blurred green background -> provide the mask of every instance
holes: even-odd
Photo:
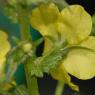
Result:
[[[20,31],[19,26],[18,24],[11,23],[13,22],[9,19],[8,19],[7,15],[6,17],[2,11],[0,11],[0,30],[2,30],[6,32],[7,32],[8,36],[9,34],[9,39],[11,43],[13,43],[12,36],[20,37],[20,32],[19,29]],[[23,64],[22,63],[19,67],[15,76],[17,77],[15,77],[16,79],[18,84],[25,83],[25,77]],[[36,33],[36,31],[32,29],[32,27],[30,27],[31,29],[31,33],[33,40],[35,40],[41,36],[39,35],[37,31]]]

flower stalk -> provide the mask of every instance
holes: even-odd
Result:
[[[18,7],[19,13],[18,11],[19,17],[18,18],[20,26],[20,28],[21,36],[22,40],[31,40],[30,31],[29,17],[27,8],[23,8],[20,6]],[[31,64],[29,60],[27,60],[26,63],[24,63],[26,77],[28,90],[29,91],[29,95],[39,95],[38,89],[37,78],[33,76],[34,77],[31,77],[31,73],[29,68],[30,64]]]
[[[64,90],[65,83],[62,81],[58,81],[57,86],[55,91],[55,95],[62,95],[62,94]]]

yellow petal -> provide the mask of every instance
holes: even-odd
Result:
[[[7,39],[7,34],[4,32],[0,31],[0,59],[7,54],[10,49],[10,45]]]
[[[79,49],[75,49],[71,50],[68,54],[67,58],[64,60],[61,66],[65,68],[67,72],[76,77],[80,79],[84,79],[82,80],[93,78],[95,75],[95,52],[89,51],[91,50]]]
[[[74,45],[72,44],[77,44],[83,40],[87,37],[88,37],[88,36],[91,32],[92,24],[92,20],[90,15],[86,12],[82,6],[78,5],[72,5],[68,7],[70,8],[69,9],[67,8],[63,9],[61,13],[61,15],[59,19],[60,19],[60,22],[57,23],[58,31],[63,35],[63,39],[64,38],[70,43],[68,44]]]
[[[59,14],[59,10],[58,10],[57,6],[52,3],[53,4],[42,4],[38,7],[34,9],[33,8],[32,14],[30,20],[31,18],[31,23],[32,27],[39,31],[42,35],[52,35],[57,36],[53,34],[56,34],[56,22],[58,18]]]
[[[79,90],[78,86],[72,83],[71,80],[70,76],[68,74],[63,66],[59,66],[59,67],[52,71],[50,73],[53,78],[57,80],[63,81],[70,86],[73,90],[78,91],[79,91]]]
[[[0,73],[1,75],[4,69],[5,64],[4,63],[6,59],[6,55],[10,49],[10,45],[7,39],[8,37],[6,33],[2,31],[0,31]]]
[[[95,37],[93,36],[89,36],[88,38],[83,41],[82,42],[80,45],[87,48],[91,49],[95,51]]]
[[[68,83],[69,80],[70,82],[70,77],[66,71],[64,67],[60,66],[59,67],[55,69],[50,72],[53,78],[57,79],[55,80],[60,80],[60,81],[64,80],[64,82]]]
[[[1,58],[0,59],[0,76],[1,76],[5,66],[4,61],[5,63],[6,59],[7,58],[3,57]]]
[[[3,31],[1,29],[0,32],[0,40],[4,40],[8,38],[7,34]]]
[[[10,49],[10,45],[8,41],[7,40],[0,42],[0,59],[1,57],[6,55]]]
[[[44,45],[43,54],[47,53],[53,48],[53,44],[49,39],[45,38],[44,41]]]

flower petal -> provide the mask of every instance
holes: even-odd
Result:
[[[5,38],[5,41],[8,37],[8,35],[6,33],[1,30],[0,31],[0,40],[4,40]]]
[[[7,39],[7,34],[5,32],[1,31],[0,32],[0,59],[6,55],[10,49],[10,45]]]
[[[44,45],[43,54],[47,53],[53,48],[53,44],[49,39],[45,38],[44,41]]]
[[[4,56],[2,59],[0,57],[0,76],[2,76],[2,73],[4,69],[5,64],[3,63],[7,60],[6,59]]]
[[[95,51],[95,37],[93,36],[89,36],[88,38],[83,41],[82,42],[80,45],[87,48],[91,49]]]
[[[62,10],[61,15],[59,19],[60,19],[60,23],[59,21],[57,27],[58,27],[58,31],[63,35],[63,39],[64,37],[69,43],[69,44],[73,45],[71,44],[77,44],[83,40],[87,37],[88,37],[88,36],[91,32],[92,24],[92,20],[90,15],[86,12],[82,6],[78,5],[73,5],[69,6],[69,10],[68,7]]]
[[[8,41],[7,40],[0,42],[0,59],[1,57],[6,55],[10,49],[10,45]]]
[[[4,63],[6,59],[6,55],[10,49],[10,45],[7,39],[8,37],[6,33],[2,31],[0,31],[0,73],[2,76],[2,72],[4,69],[5,64]]]
[[[72,49],[68,54],[67,58],[65,59],[67,60],[64,60],[61,66],[63,66],[66,70],[67,72],[76,77],[80,79],[84,79],[82,80],[93,78],[95,75],[95,52],[89,51],[91,50],[81,49]]]
[[[31,23],[32,27],[39,31],[42,35],[52,35],[56,34],[56,22],[58,18],[59,14],[59,10],[58,10],[57,6],[52,3],[53,4],[42,4],[38,7],[34,9],[33,9],[31,17]]]

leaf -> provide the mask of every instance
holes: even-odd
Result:
[[[32,61],[30,66],[31,72],[32,77],[34,75],[38,77],[43,77],[44,72],[45,73],[49,73],[51,69],[56,68],[54,67],[58,66],[58,64],[62,63],[60,62],[64,57],[65,59],[66,53],[67,55],[68,50],[62,49],[58,47],[56,48],[54,48],[50,51],[48,51],[50,52],[42,56],[35,59],[33,63]]]
[[[41,67],[41,66],[37,64],[39,63],[35,63],[41,60],[40,59],[40,58],[38,58],[37,57],[36,62],[30,62],[31,64],[30,63],[30,68],[31,76],[43,77],[43,70],[42,72]]]
[[[56,51],[51,53],[43,59],[41,63],[41,66],[44,72],[49,72],[50,70],[51,69],[55,67],[59,64],[60,64],[60,61],[65,58],[68,51],[63,50],[59,49],[61,50],[54,50]]]

